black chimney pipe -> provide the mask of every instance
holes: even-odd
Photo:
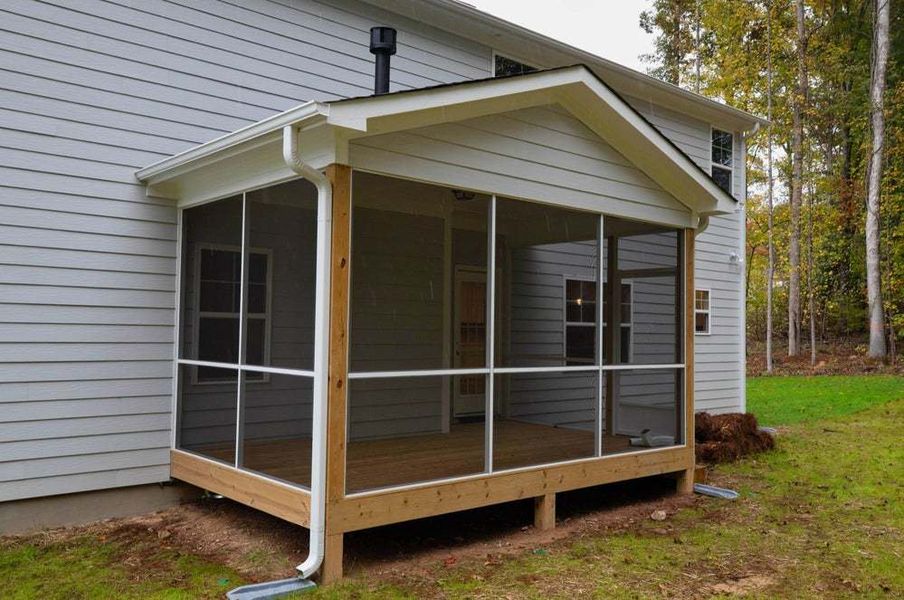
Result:
[[[376,95],[384,94],[389,92],[390,74],[390,57],[396,53],[396,37],[397,33],[395,29],[388,27],[373,27],[370,31],[370,52],[375,55],[375,74],[374,91]]]

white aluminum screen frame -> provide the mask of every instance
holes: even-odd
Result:
[[[247,293],[247,262],[249,253],[255,249],[248,247],[248,193],[289,182],[283,181],[262,187],[257,187],[242,192],[241,280],[242,285],[239,308],[240,317],[238,363],[221,363],[183,357],[183,308],[185,243],[184,234],[184,210],[218,202],[227,199],[222,198],[189,206],[179,206],[177,213],[177,258],[175,304],[176,314],[174,352],[171,449],[194,454],[198,453],[180,446],[182,391],[183,383],[179,367],[185,366],[222,368],[236,371],[236,401],[235,454],[232,464],[222,460],[202,455],[206,459],[222,463],[252,475],[308,491],[310,486],[286,480],[242,466],[244,425],[242,396],[245,372],[285,375],[310,379],[315,390],[326,385],[328,364],[320,345],[313,341],[315,370],[297,369],[245,364],[244,336],[247,323],[247,316],[244,310]],[[328,274],[330,263],[330,235],[321,235],[320,221],[323,217],[320,212],[319,202],[314,217],[318,221],[315,260],[315,269],[318,274],[325,269]],[[315,329],[322,329],[323,336],[329,334],[328,307],[322,305],[323,292],[319,283],[315,293]],[[315,278],[319,282],[330,280],[319,276]],[[191,349],[196,353],[198,348],[196,343]],[[319,402],[315,392],[312,402]],[[290,181],[307,181],[301,177]],[[272,268],[272,259],[267,268]]]
[[[611,455],[603,454],[603,418],[605,407],[603,392],[604,372],[611,371],[669,370],[680,371],[677,379],[681,387],[678,399],[681,414],[685,414],[686,398],[685,373],[687,352],[686,341],[682,334],[680,362],[667,364],[603,364],[603,327],[597,327],[596,365],[525,367],[495,367],[496,253],[497,194],[486,192],[489,197],[487,289],[488,299],[486,303],[487,317],[486,367],[460,369],[450,368],[388,371],[369,371],[347,372],[347,379],[354,380],[472,375],[486,375],[484,472],[469,475],[453,476],[351,492],[347,489],[347,471],[343,489],[345,497],[352,498],[393,491],[420,488],[437,484],[479,478],[495,473],[511,473],[592,460],[604,459]],[[594,456],[498,470],[493,468],[494,387],[496,374],[549,373],[570,373],[575,372],[597,372],[597,394]],[[606,239],[604,234],[605,214],[597,213],[599,219],[597,241],[597,323],[603,323],[603,277],[607,269],[602,265],[603,249]],[[684,283],[687,247],[682,238],[683,229],[671,228],[677,235],[677,263],[675,272],[682,282],[677,291],[683,308],[688,288]],[[670,446],[619,453],[618,456],[664,451],[688,445],[685,433],[680,442]],[[682,309],[677,316],[681,331],[687,328],[686,316]],[[684,417],[680,417],[678,427],[685,432]],[[375,173],[392,179],[392,175]],[[545,203],[519,199],[524,202]],[[350,261],[354,262],[354,250]]]

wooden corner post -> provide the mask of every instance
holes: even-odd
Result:
[[[543,531],[550,530],[555,528],[556,512],[556,495],[554,492],[539,496],[534,498],[534,525],[537,530]]]
[[[694,272],[695,254],[695,241],[696,229],[688,228],[683,231],[684,276],[683,287],[685,306],[683,322],[684,326],[684,398],[683,415],[679,413],[679,423],[683,420],[685,442],[689,449],[689,468],[679,474],[677,486],[679,493],[693,493],[695,465],[694,382],[694,365],[695,353],[694,349],[695,333],[695,276]]]
[[[325,171],[332,184],[332,223],[330,289],[329,377],[327,438],[326,521],[325,554],[320,573],[320,584],[328,584],[341,578],[343,571],[343,532],[336,519],[337,507],[342,501],[345,493],[347,434],[348,340],[350,269],[351,203],[351,167],[340,164],[332,164]]]

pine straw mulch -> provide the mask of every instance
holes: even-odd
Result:
[[[755,415],[748,413],[734,413],[715,415],[703,412],[695,415],[695,449],[697,462],[709,464],[732,462],[749,455],[769,450],[775,447],[773,435],[760,430]]]

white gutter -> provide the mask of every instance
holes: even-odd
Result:
[[[328,383],[327,363],[329,340],[329,278],[331,230],[332,185],[329,179],[322,173],[303,162],[300,158],[298,128],[287,124],[283,129],[283,157],[288,167],[315,185],[318,193],[316,266],[315,285],[315,314],[313,400],[312,431],[310,533],[309,553],[307,559],[296,567],[302,578],[308,578],[318,571],[323,561],[325,544],[326,469],[327,448],[326,443]]]

